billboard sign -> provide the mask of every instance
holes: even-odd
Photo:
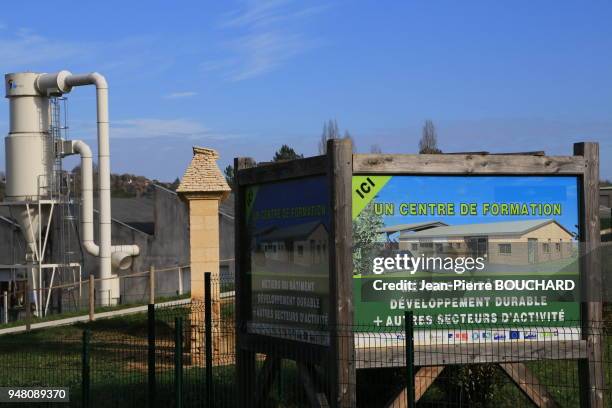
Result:
[[[572,176],[475,176],[391,175],[353,175],[353,292],[356,324],[381,330],[396,330],[403,325],[404,311],[412,310],[415,317],[415,327],[428,330],[414,336],[419,342],[470,342],[489,338],[493,341],[541,339],[551,328],[579,326],[580,310],[579,303],[578,230],[579,226],[578,179]],[[491,333],[467,330],[470,325],[492,328]],[[572,337],[580,331],[571,329]]]
[[[329,276],[330,206],[328,180],[326,176],[317,176],[248,186],[245,191],[246,229],[250,256],[246,274],[250,281],[250,317],[247,322],[247,331],[252,333],[322,345],[329,345],[328,323],[329,315]]]

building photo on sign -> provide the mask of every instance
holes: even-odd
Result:
[[[360,176],[353,176],[353,266],[355,321],[364,326],[370,325],[384,330],[404,326],[404,311],[414,311],[416,327],[430,331],[451,330],[461,325],[486,324],[504,334],[490,338],[517,339],[517,334],[509,334],[513,326],[544,328],[569,326],[574,337],[579,319],[578,220],[577,178],[573,177],[492,176]],[[444,336],[459,341],[479,340],[482,335]],[[430,332],[417,332],[416,339],[429,339]],[[537,339],[528,332],[522,339]]]

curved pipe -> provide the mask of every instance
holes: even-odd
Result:
[[[97,73],[76,75],[70,74],[64,78],[64,85],[68,87],[91,85],[95,85],[96,89],[97,117],[98,157],[99,175],[98,173],[100,211],[99,230],[100,237],[98,254],[99,258],[100,279],[110,278],[112,274],[111,259],[111,229],[110,164],[109,129],[108,100],[108,86],[104,77]],[[102,279],[101,283],[103,291],[110,290],[110,282]]]
[[[71,142],[73,151],[79,154],[81,158],[81,185],[82,207],[82,213],[81,220],[83,245],[87,252],[95,256],[99,256],[100,252],[100,247],[95,243],[94,238],[93,211],[93,165],[92,152],[89,146],[84,142],[80,140],[76,140]],[[112,256],[115,253],[121,253],[125,255],[134,256],[139,255],[139,247],[136,245],[116,245],[111,246],[111,261],[118,258]],[[118,262],[111,262],[116,268],[121,266]]]
[[[83,172],[88,171],[87,178],[84,173],[82,179],[84,213],[83,232],[85,239],[84,246],[88,252],[99,257],[101,285],[100,290],[112,292],[112,283],[108,278],[112,278],[112,262],[111,258],[113,252],[122,252],[134,256],[139,254],[138,246],[132,245],[111,247],[111,207],[110,184],[110,162],[108,96],[108,85],[106,79],[100,74],[96,72],[76,75],[66,71],[61,71],[53,74],[42,74],[37,77],[35,86],[40,94],[47,95],[54,95],[69,92],[75,86],[95,85],[96,89],[99,184],[99,192],[100,212],[99,229],[100,235],[99,246],[93,241],[93,187],[91,155],[91,151],[85,143],[79,141],[75,142],[74,150],[78,148],[81,155]]]

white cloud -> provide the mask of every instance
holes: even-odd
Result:
[[[177,138],[202,141],[235,139],[245,137],[245,135],[236,133],[214,131],[206,127],[200,122],[190,119],[185,118],[169,119],[144,118],[129,119],[112,121],[110,130],[111,138],[134,139],[161,138]]]
[[[226,30],[230,28],[238,32],[225,44],[225,48],[231,56],[214,61],[207,61],[202,64],[203,71],[214,71],[225,72],[226,79],[232,81],[239,81],[253,78],[271,72],[292,58],[315,46],[318,42],[307,37],[300,28],[298,21],[316,14],[326,9],[327,5],[317,5],[309,7],[297,7],[295,2],[290,0],[251,0],[244,3],[243,7],[227,14],[219,26]]]
[[[188,119],[167,119],[145,118],[135,118],[137,119],[118,120],[111,123],[111,135],[115,138],[146,138],[165,137],[172,138],[176,137],[187,138],[193,138],[205,136],[209,130],[200,123],[196,121]]]
[[[182,92],[174,92],[164,96],[164,98],[169,99],[178,99],[183,98],[192,97],[197,95],[197,92],[191,91],[184,91]]]
[[[149,35],[131,36],[105,41],[81,40],[66,40],[48,37],[40,34],[28,28],[15,29],[14,27],[4,26],[5,30],[0,22],[0,70],[7,72],[13,72],[21,70],[43,71],[47,72],[59,69],[71,68],[77,70],[95,70],[107,73],[120,71],[123,77],[136,73],[140,76],[154,76],[171,68],[175,61],[174,56],[161,52],[153,46],[160,41],[157,37]]]
[[[307,41],[299,35],[285,35],[275,32],[269,31],[261,33],[244,36],[233,43],[233,48],[240,57],[241,63],[229,71],[228,78],[233,81],[239,81],[252,78],[270,72],[288,60],[306,50],[309,46]]]
[[[199,65],[202,72],[211,72],[223,70],[230,69],[238,63],[237,59],[229,58],[227,59],[203,62]]]
[[[0,37],[0,54],[2,57],[0,60],[0,69],[10,69],[27,67],[36,64],[53,62],[68,59],[85,52],[86,48],[79,44],[71,42],[52,40],[39,35],[28,29],[20,29],[15,31],[4,31]],[[6,26],[0,26],[0,28],[6,28]]]
[[[306,17],[316,14],[328,8],[328,5],[316,5],[297,9],[293,9],[293,1],[289,0],[250,0],[245,2],[244,7],[226,14],[225,19],[220,23],[221,27],[261,27]]]

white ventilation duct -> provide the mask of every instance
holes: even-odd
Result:
[[[93,170],[92,153],[90,147],[84,142],[80,140],[68,141],[69,146],[64,145],[64,154],[67,155],[73,152],[80,154],[81,160],[81,188],[82,202],[81,231],[83,246],[87,252],[95,256],[100,256],[100,246],[95,243],[94,238],[93,213]],[[139,247],[136,245],[115,245],[110,247],[111,257],[111,265],[117,269],[122,270],[128,269],[132,263],[132,257],[139,255]],[[100,220],[102,220],[102,207],[101,205]],[[108,210],[110,214],[110,206]],[[102,257],[100,259],[102,263]]]
[[[95,85],[96,89],[100,212],[99,226],[100,238],[99,245],[95,244],[93,236],[93,182],[91,149],[82,141],[72,141],[64,143],[64,155],[80,153],[82,162],[82,192],[83,196],[82,231],[84,248],[91,254],[99,257],[101,299],[116,299],[119,295],[117,282],[112,273],[112,264],[118,269],[130,268],[132,257],[139,254],[138,245],[111,246],[110,159],[108,107],[108,87],[105,78],[97,73],[74,75],[67,71],[52,74],[20,73],[6,75],[6,95],[10,102],[10,130],[6,140],[6,155],[7,201],[20,202],[34,202],[48,197],[46,187],[51,176],[55,154],[49,134],[49,97],[70,92],[73,86]],[[27,243],[29,256],[36,253],[34,234],[39,229],[38,225],[47,214],[38,214],[31,206],[13,214],[21,226]]]

